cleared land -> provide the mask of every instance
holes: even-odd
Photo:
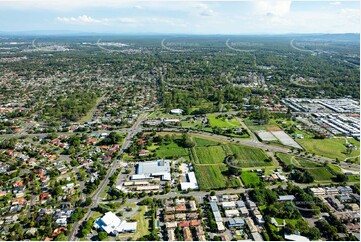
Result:
[[[239,187],[240,183],[238,179],[237,178],[229,177],[225,173],[227,170],[227,166],[224,164],[219,164],[215,165],[195,165],[195,171],[200,189],[202,190],[219,189],[230,187]]]
[[[359,149],[360,147],[360,142],[357,141],[353,139],[348,139],[348,142],[352,143],[358,147],[357,150],[352,150],[351,154],[346,154],[347,150],[346,146],[344,145],[345,143],[345,139],[341,138],[334,138],[330,139],[308,139],[298,140],[299,143],[304,147],[307,152],[326,157],[333,159],[339,158],[337,159],[342,160],[344,160],[349,157],[355,157],[360,155]]]
[[[240,124],[238,120],[234,118],[230,119],[222,118],[221,117],[217,118],[218,114],[211,114],[213,115],[208,115],[207,117],[211,126],[215,127],[226,128],[235,128],[240,127]]]
[[[157,157],[160,158],[171,158],[184,157],[189,155],[188,151],[184,148],[179,146],[174,142],[170,142],[172,143],[165,145],[161,145],[155,152]]]

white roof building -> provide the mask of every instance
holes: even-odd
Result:
[[[185,190],[190,189],[194,190],[198,189],[198,185],[196,177],[194,172],[190,172],[186,175],[188,176],[188,182],[182,182],[181,185],[181,190]]]
[[[321,188],[310,188],[311,192],[315,195],[325,195],[326,194],[325,189]]]
[[[226,217],[238,217],[239,215],[239,211],[237,210],[225,210],[225,212],[224,212]]]
[[[285,236],[285,240],[292,241],[311,241],[306,237],[300,235],[292,234],[290,235],[285,235],[284,238]]]
[[[173,109],[169,112],[172,114],[182,114],[184,111],[185,110],[179,109]]]
[[[221,204],[223,209],[232,209],[236,208],[236,203],[233,201],[229,202],[222,202]]]
[[[111,234],[117,235],[119,233],[132,233],[136,232],[137,222],[128,222],[124,220],[120,220],[115,214],[111,212],[107,212],[103,217],[99,218],[95,221],[94,226],[97,229],[101,229],[105,231],[106,233]]]

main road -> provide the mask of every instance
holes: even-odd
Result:
[[[99,203],[100,197],[108,183],[109,183],[109,179],[114,172],[119,166],[119,160],[114,160],[107,172],[107,174],[98,187],[98,189],[93,193],[92,198],[92,203],[91,205],[87,207],[87,212],[83,219],[79,221],[74,223],[73,228],[68,238],[70,242],[75,240],[76,233],[78,232],[79,226],[82,222],[87,220],[90,218],[92,211],[93,208],[97,207]],[[138,118],[131,129],[128,133],[119,153],[122,154],[124,150],[128,148],[131,143],[132,138],[139,132],[141,131],[141,123],[146,119],[147,115],[146,113],[142,113]]]

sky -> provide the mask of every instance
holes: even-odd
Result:
[[[188,0],[183,1],[171,0],[154,1],[146,0],[139,1],[129,0],[0,0],[0,31],[8,32],[31,31],[59,31],[66,30],[80,32],[113,33],[125,34],[130,33],[201,34],[275,34],[298,33],[359,33],[360,27],[360,1],[337,0],[331,1],[270,0],[236,1],[222,1],[210,0],[206,1]]]

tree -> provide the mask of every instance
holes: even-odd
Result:
[[[107,239],[108,237],[107,233],[105,232],[99,232],[98,235],[99,240],[103,241]]]
[[[188,133],[183,133],[182,138],[182,142],[181,140],[182,145],[186,148],[191,148],[195,146],[195,142],[193,141]]]
[[[68,240],[67,236],[62,233],[58,235],[55,237],[56,242],[57,241],[68,241]]]
[[[241,169],[237,168],[233,166],[228,166],[228,173],[229,175],[233,175],[237,176],[241,175]]]
[[[335,178],[334,180],[337,182],[345,182],[349,179],[348,178],[345,174],[339,173],[338,173]]]

